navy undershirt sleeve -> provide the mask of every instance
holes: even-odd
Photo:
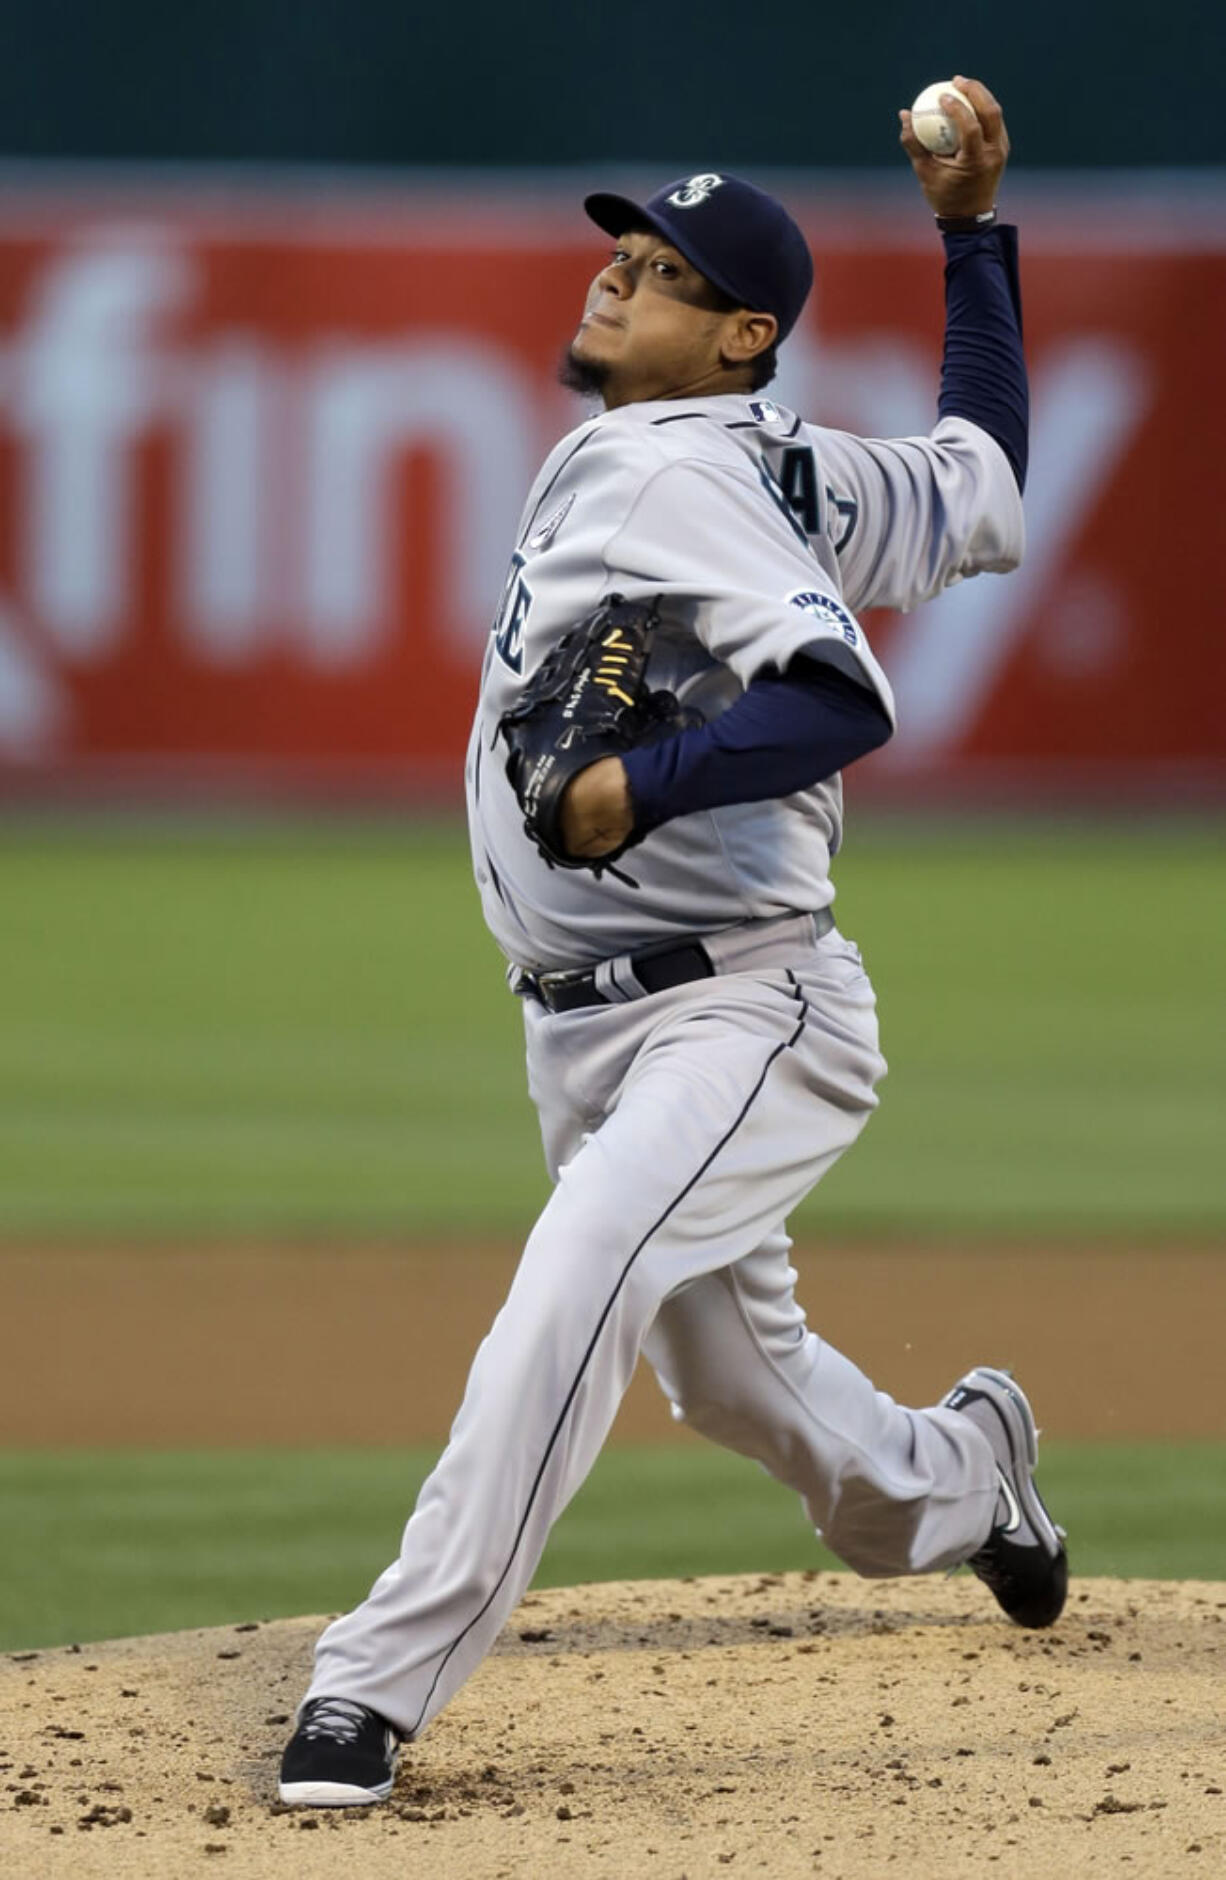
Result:
[[[825,779],[888,740],[892,727],[876,695],[822,660],[801,656],[792,661],[785,676],[763,675],[753,680],[739,700],[712,722],[629,752],[622,758],[629,782],[636,835],[642,835],[672,818],[733,803],[782,798]]]
[[[1027,466],[1029,399],[1023,344],[1017,229],[1006,224],[989,230],[945,236],[946,331],[938,411],[941,417],[961,416],[977,424],[999,443],[1010,463],[1020,490],[1024,489]]]
[[[785,676],[765,674],[753,681],[739,700],[712,723],[634,750],[623,756],[634,814],[634,832],[640,836],[672,818],[733,803],[782,798],[816,784],[886,742],[892,731],[883,707],[872,692],[823,660],[802,656],[792,661]],[[1001,445],[1020,487],[1024,488],[1028,450],[1028,386],[1023,347],[1016,229],[1000,226],[970,234],[945,236],[946,330],[939,402],[940,417],[961,416],[979,425]]]

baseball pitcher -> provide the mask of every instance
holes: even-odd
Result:
[[[326,1629],[281,1771],[281,1798],[302,1805],[366,1805],[389,1795],[398,1747],[421,1733],[482,1659],[531,1580],[553,1523],[590,1471],[642,1352],[679,1420],[757,1461],[801,1496],[812,1524],[842,1561],[866,1576],[919,1574],[968,1562],[1017,1624],[1044,1627],[1060,1616],[1068,1582],[1064,1540],[1035,1489],[1036,1425],[1024,1394],[1006,1373],[980,1366],[931,1408],[902,1408],[805,1323],[789,1261],[788,1214],[865,1127],[882,1073],[873,990],[855,946],[835,925],[830,869],[842,837],[841,771],[892,736],[895,701],[859,618],[872,606],[911,607],[963,577],[1011,571],[1021,558],[1028,419],[1015,230],[996,223],[996,194],[1009,147],[999,105],[982,83],[958,81],[973,106],[953,155],[929,155],[903,112],[902,139],[945,243],[946,335],[936,426],[928,436],[869,441],[812,424],[772,401],[766,389],[813,281],[806,240],[782,205],[745,180],[710,169],[666,185],[644,203],[597,193],[584,206],[610,243],[565,362],[565,382],[596,396],[601,411],[555,446],[528,495],[489,643],[466,769],[473,862],[485,912],[523,1006],[530,1082],[554,1189],[472,1370],[448,1445],[408,1521],[401,1550],[362,1604]]]

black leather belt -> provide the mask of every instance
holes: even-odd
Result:
[[[673,947],[649,949],[626,957],[624,963],[645,995],[658,993],[692,981],[716,975],[718,969],[702,942],[695,939]],[[578,972],[536,973],[523,970],[514,988],[518,996],[532,997],[553,1014],[623,1001],[615,994],[611,997],[597,987],[597,969]],[[833,916],[826,909],[813,916],[816,936],[828,932],[833,925]],[[736,970],[734,961],[721,970]]]
[[[663,951],[652,951],[629,956],[628,963],[635,979],[647,994],[657,993],[700,978],[714,976],[715,968],[701,942],[694,941]],[[517,994],[534,998],[554,1014],[612,1002],[596,986],[596,973],[593,969],[585,972],[538,975],[524,971],[516,987]]]

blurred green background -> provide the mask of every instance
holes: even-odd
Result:
[[[547,1193],[534,1117],[524,1089],[518,1012],[480,918],[458,823],[74,824],[32,818],[0,827],[0,1247],[59,1242],[204,1239],[519,1238]],[[1191,820],[1101,824],[854,822],[836,872],[842,925],[861,945],[878,987],[890,1072],[879,1117],[794,1224],[839,1237],[1219,1243],[1226,1213],[1221,1147],[1226,1119],[1226,888],[1221,827]],[[0,1646],[28,1645],[349,1604],[387,1560],[429,1456],[422,1451],[24,1453],[0,1451],[6,1543],[0,1568]],[[675,1448],[609,1451],[555,1533],[542,1581],[804,1565],[822,1560],[797,1505],[750,1465],[685,1439]],[[1075,1566],[1082,1571],[1226,1577],[1226,1444],[1054,1446],[1044,1455],[1046,1487],[1076,1506]]]
[[[13,1236],[519,1235],[546,1195],[536,1123],[524,1086],[519,1012],[481,919],[460,826],[441,824],[82,830],[20,823],[0,831],[5,914],[0,941],[0,1233]],[[859,942],[878,991],[889,1074],[873,1126],[797,1217],[797,1225],[846,1235],[1185,1238],[1220,1234],[1226,1219],[1221,1150],[1226,1113],[1226,860],[1220,826],[1160,819],[1133,825],[855,823],[836,871],[840,925]]]
[[[0,1496],[8,1516],[0,1567],[0,1650],[312,1612],[333,1612],[351,1607],[399,1549],[402,1522],[434,1457],[422,1451],[354,1450],[0,1455]],[[745,1461],[691,1438],[673,1448],[609,1448],[554,1530],[535,1584],[558,1585],[623,1578],[840,1567],[814,1540],[798,1500]],[[1226,1555],[1226,1445],[1055,1445],[1044,1449],[1042,1486],[1058,1516],[1072,1510],[1071,1560],[1074,1573],[1222,1580]]]

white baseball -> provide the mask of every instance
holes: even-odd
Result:
[[[925,87],[916,98],[911,108],[912,125],[917,139],[931,154],[949,156],[959,147],[960,129],[956,121],[940,106],[942,94],[953,94],[974,117],[974,108],[966,94],[951,81],[937,81]]]

